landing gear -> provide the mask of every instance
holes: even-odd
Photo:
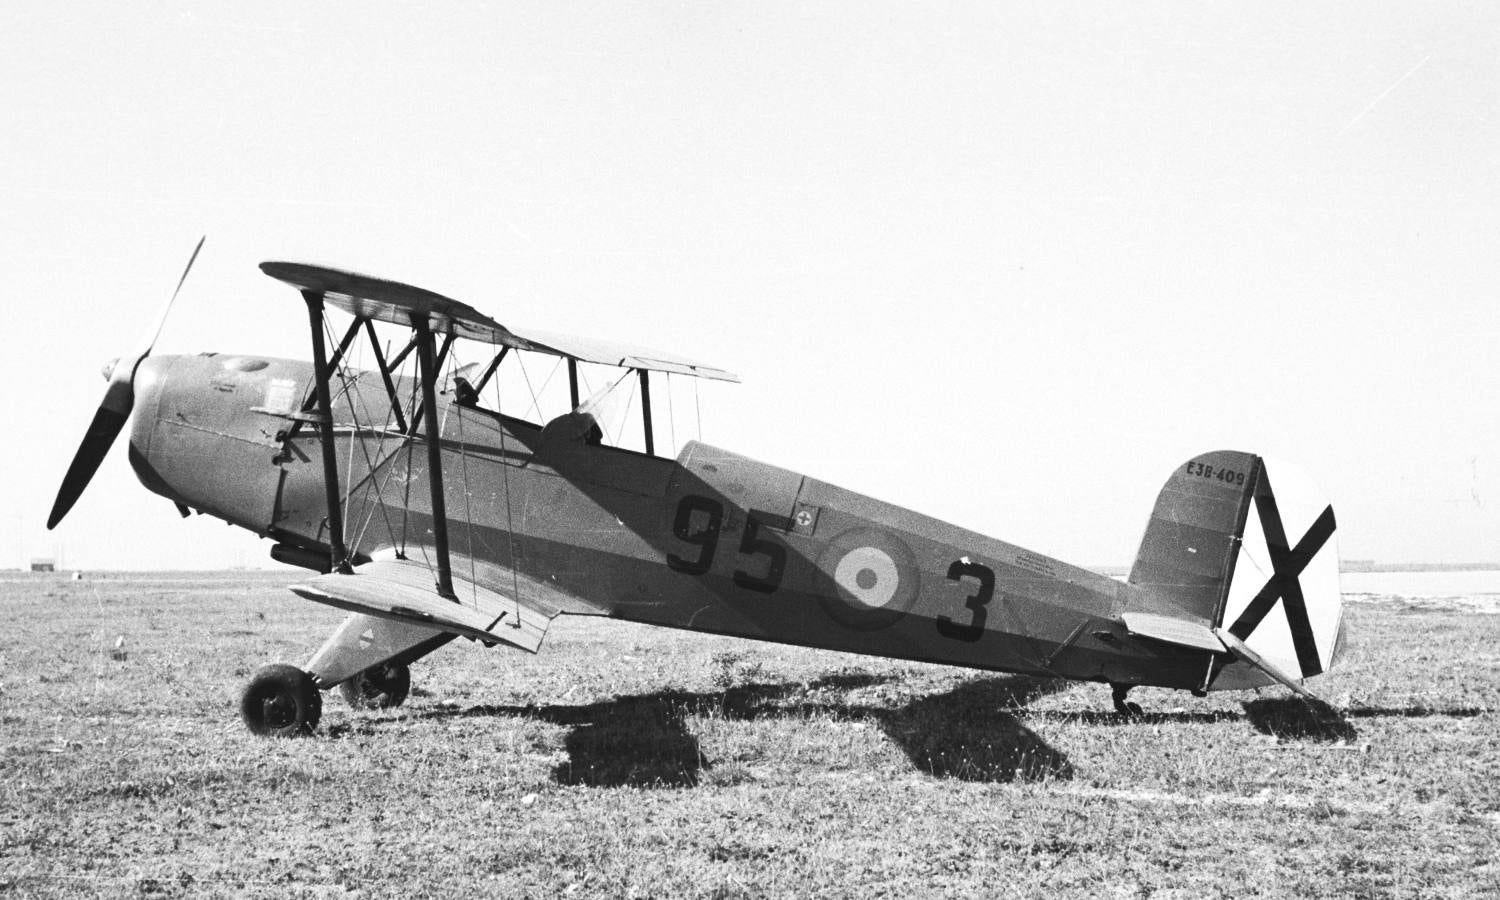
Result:
[[[358,709],[387,709],[401,705],[409,694],[411,681],[409,667],[402,663],[387,661],[360,671],[343,682],[340,686],[341,692],[351,707]]]
[[[271,664],[263,667],[256,672],[242,695],[241,706],[242,719],[253,734],[267,736],[288,737],[311,733],[320,719],[322,702],[321,694],[309,674],[294,666],[283,664]]]
[[[1126,696],[1133,685],[1111,683],[1113,704],[1117,713],[1125,717],[1137,717],[1143,715],[1143,709],[1139,704],[1127,701]]]

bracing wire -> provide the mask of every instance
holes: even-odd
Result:
[[[352,494],[352,474],[354,441],[356,429],[351,429],[344,487],[339,504],[342,513],[341,520],[343,533],[338,536],[338,541],[345,546],[345,553],[352,553],[352,549],[347,542],[349,534],[350,502]],[[338,399],[347,399],[349,392],[348,379],[345,375],[346,367],[344,361],[342,357],[332,371],[326,373],[330,385],[336,375],[340,387]],[[327,345],[337,347],[339,343],[331,328],[328,317],[325,315],[320,317]],[[329,442],[334,441],[334,426],[332,412],[334,401],[330,399],[329,408],[329,421],[320,424],[321,428],[326,428]],[[346,561],[339,561],[342,566]]]
[[[397,536],[391,521],[388,506],[384,495],[385,487],[392,474],[392,467],[387,464],[394,454],[379,454],[372,459],[367,443],[362,435],[361,446],[368,471],[367,478],[374,488],[374,497],[368,500],[362,522],[355,534],[354,547],[362,544],[377,511],[381,514],[387,530],[387,535],[394,546],[397,541]],[[394,408],[388,405],[385,422],[379,433],[382,446],[390,430]],[[373,421],[362,390],[359,395],[368,421]],[[352,397],[350,403],[351,416],[358,422],[358,412],[354,409]]]
[[[406,442],[406,465],[404,481],[402,529],[403,541],[401,555],[405,558],[407,546],[406,540],[409,529],[409,519],[412,479],[411,474],[417,434],[415,424],[416,411],[420,404],[421,390],[413,390],[409,401],[410,407],[407,419],[410,424]],[[425,564],[431,569],[434,563],[428,556],[425,544],[419,542],[417,546]],[[413,368],[417,364],[412,362]],[[416,380],[421,381],[419,376]]]
[[[515,353],[518,365],[521,371],[531,397],[532,397],[532,409],[536,409],[538,405],[537,393],[533,387],[520,352]],[[525,414],[520,418],[525,419]]]
[[[377,507],[383,507],[379,500],[380,486],[376,468],[380,460],[372,457],[367,436],[370,429],[360,425],[362,407],[365,423],[372,421],[362,385],[366,372],[364,368],[364,343],[357,339],[352,346],[355,357],[354,363],[351,367],[355,374],[352,379],[347,380],[344,398],[349,409],[351,421],[347,492],[349,510],[346,514],[345,527],[350,534],[347,539],[351,554],[362,544]],[[361,487],[367,481],[374,485],[376,495],[373,500],[367,490],[364,494],[363,508],[359,516],[353,515],[353,496],[356,486],[354,475],[354,444],[358,444],[365,466],[365,473],[358,482]]]
[[[499,418],[498,427],[500,442],[500,465],[505,506],[506,522],[506,536],[512,582],[512,599],[515,611],[514,621],[511,627],[518,629],[522,627],[521,618],[521,608],[516,560],[512,502],[509,478],[510,467],[506,445],[506,429],[497,374],[496,381],[496,413]],[[524,364],[518,362],[524,375],[525,371]]]
[[[672,451],[674,455],[678,452],[678,447],[675,432],[675,414],[673,404],[672,373],[666,372],[666,390],[669,412],[669,428],[671,441]]]
[[[365,508],[361,514],[359,527],[354,527],[352,513],[345,526],[353,528],[353,536],[349,544],[351,551],[362,544],[378,508],[386,522],[388,533],[392,531],[388,513],[383,496],[383,486],[378,473],[379,467],[387,457],[372,458],[365,432],[372,429],[359,427],[362,408],[365,421],[373,421],[363,389],[343,392],[354,426],[351,430],[351,447],[348,467],[350,503],[352,508],[352,495],[355,487],[353,475],[353,444],[357,439],[366,467],[366,474],[360,481],[361,485],[367,480],[374,488],[374,498],[366,494]],[[388,408],[384,425],[378,432],[383,440],[388,431],[392,414]],[[356,384],[366,375],[361,365],[354,367],[357,374],[354,380]],[[360,342],[356,350],[362,364],[364,344]],[[359,401],[358,409],[355,403],[356,395]]]
[[[464,494],[466,537],[466,548],[470,571],[469,586],[474,607],[478,609],[477,576],[475,570],[475,543],[471,503],[471,492],[469,484],[468,463],[469,454],[465,430],[465,417],[462,405],[450,402],[448,409],[449,413],[457,416],[459,436],[459,452],[463,482]],[[456,354],[450,352],[448,360],[450,381],[456,374]]]
[[[392,475],[392,466],[384,466],[395,454],[377,454],[378,458],[372,458],[364,430],[359,427],[361,407],[367,421],[373,421],[364,392],[346,389],[341,394],[349,409],[354,426],[350,431],[351,443],[347,471],[349,475],[347,497],[351,512],[346,519],[346,529],[353,523],[352,510],[352,495],[354,490],[353,445],[357,441],[365,462],[367,473],[361,484],[367,481],[374,486],[374,498],[367,498],[365,510],[360,517],[362,521],[349,544],[351,551],[362,544],[377,510],[381,513],[393,546],[399,540],[390,519],[389,508],[384,495],[385,485]],[[385,422],[379,432],[382,442],[389,431],[395,408],[388,405]],[[354,367],[357,374],[353,379],[345,379],[344,386],[348,388],[351,383],[357,385],[365,372],[358,367]],[[363,359],[364,344],[360,343],[356,351]],[[379,471],[382,466],[386,469],[384,481],[380,478]],[[357,394],[360,404],[358,409],[354,403]]]
[[[386,485],[381,478],[381,468],[385,469],[386,480],[390,480],[390,466],[385,465],[391,456],[380,452],[373,459],[363,432],[372,430],[363,428],[360,448],[365,456],[366,478],[375,488],[373,497],[366,492],[365,511],[362,522],[354,534],[354,547],[365,543],[365,538],[378,510],[386,523],[386,534],[395,544],[396,536],[390,520],[390,511],[386,504]],[[378,432],[383,450],[393,417],[393,409],[387,401],[386,420]],[[362,389],[359,396],[366,422],[374,422],[375,417],[371,415],[368,399]],[[361,412],[355,408],[352,394],[350,404],[350,415],[359,426]],[[360,345],[360,354],[366,353],[363,341]],[[362,376],[366,374],[361,368]]]
[[[563,361],[563,357],[558,357],[539,390],[532,391],[533,402],[532,407],[528,410],[527,415],[534,411],[540,414],[539,398],[541,393],[545,393],[546,389],[557,372]],[[528,388],[530,388],[530,383],[528,377]]]
[[[621,446],[624,431],[630,420],[630,411],[635,395],[636,387],[639,382],[635,379],[631,379],[630,385],[625,408],[619,422],[613,441],[615,446]]]
[[[401,511],[401,523],[398,539],[394,534],[392,539],[397,541],[397,558],[407,559],[411,471],[410,467],[414,433],[411,416],[415,407],[415,396],[408,398],[408,404],[405,410],[405,426],[402,445],[392,453],[392,459],[395,460],[402,450],[406,450],[406,459],[401,471],[402,490]],[[390,361],[394,359],[390,354],[390,344],[388,340],[386,350],[388,373],[395,384],[406,378],[403,374],[404,361],[396,359],[397,367],[394,372],[389,371]],[[397,468],[397,463],[393,461],[390,470],[393,478]],[[399,394],[393,400],[393,407],[401,405]]]
[[[357,363],[362,361],[362,345],[357,342],[350,348],[352,352],[345,354],[337,370],[341,381],[341,398],[350,410],[351,418],[345,474],[345,499],[344,522],[346,547],[352,555],[358,542],[350,538],[359,534],[360,529],[356,527],[353,512],[353,498],[355,487],[355,450],[357,445],[365,457],[368,467],[368,455],[365,450],[354,399],[357,393],[362,396],[362,392],[350,387],[352,383],[357,388],[361,371]],[[330,402],[330,413],[334,404]]]

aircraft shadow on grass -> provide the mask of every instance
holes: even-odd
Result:
[[[891,676],[840,673],[827,675],[806,683],[743,683],[715,692],[663,691],[618,697],[592,704],[530,707],[489,705],[440,709],[421,714],[426,717],[504,716],[537,718],[569,729],[564,743],[569,759],[554,768],[552,777],[561,784],[594,786],[687,787],[698,785],[716,764],[705,756],[687,721],[692,716],[719,717],[733,721],[827,715],[840,721],[873,723],[904,752],[914,767],[933,776],[980,782],[1027,782],[1071,779],[1075,771],[1066,756],[1020,722],[1016,713],[1035,699],[1068,688],[1068,681],[1015,675],[977,678],[943,692],[891,707],[850,699],[850,692],[896,680]],[[1067,720],[1108,727],[1147,723],[1209,724],[1227,720],[1248,720],[1258,731],[1285,739],[1319,743],[1349,742],[1359,736],[1350,719],[1383,717],[1474,716],[1480,709],[1381,708],[1361,707],[1340,711],[1322,702],[1293,697],[1259,698],[1243,704],[1244,714],[1231,711],[1150,713],[1133,719],[1110,712],[1064,713]]]
[[[1243,704],[1247,720],[1260,732],[1283,738],[1320,743],[1347,742],[1356,738],[1358,733],[1346,715],[1325,702],[1297,697],[1256,698]]]
[[[688,717],[699,715],[742,721],[766,718],[803,718],[825,714],[838,720],[874,723],[900,747],[916,768],[937,777],[986,782],[1013,782],[1071,778],[1074,770],[1066,757],[1021,723],[1014,712],[1038,697],[1067,688],[1067,681],[1019,676],[988,677],[966,682],[951,690],[891,708],[848,700],[848,692],[893,680],[890,676],[835,674],[806,683],[746,683],[711,692],[665,691],[619,697],[593,704],[528,707],[490,705],[429,713],[434,716],[529,716],[570,728],[564,743],[570,759],[554,768],[553,776],[559,783],[592,786],[682,787],[696,786],[716,764],[705,756],[687,724]]]
[[[1294,697],[1259,698],[1244,704],[1247,719],[1261,732],[1279,737],[1317,742],[1351,741],[1359,735],[1350,719],[1385,718],[1424,718],[1429,717],[1468,718],[1483,714],[1485,710],[1477,707],[1435,708],[1422,706],[1400,707],[1355,706],[1344,710],[1339,710],[1320,700],[1306,700]]]

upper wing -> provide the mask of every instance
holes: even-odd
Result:
[[[580,361],[622,367],[683,374],[710,379],[739,382],[739,377],[728,371],[683,357],[626,343],[557,333],[527,328],[514,332],[538,351],[576,359]]]
[[[379,560],[356,567],[354,574],[328,573],[290,587],[300,597],[355,612],[433,628],[490,643],[500,641],[535,654],[557,610],[526,603],[519,603],[479,584],[454,576],[455,591],[462,599],[457,602],[441,597],[435,589],[432,573],[426,565],[415,560]]]
[[[263,272],[301,290],[321,294],[325,302],[354,316],[410,327],[414,317],[425,317],[431,330],[437,333],[450,334],[519,349],[536,349],[497,322],[464,303],[415,286],[331,268],[292,262],[268,261],[259,265]]]
[[[554,333],[532,329],[510,330],[467,304],[415,286],[331,268],[294,262],[270,261],[261,263],[262,272],[300,289],[321,294],[325,302],[354,316],[410,327],[414,317],[426,317],[431,330],[496,345],[572,358],[580,361],[738,382],[738,377],[725,370],[673,354],[619,342]]]

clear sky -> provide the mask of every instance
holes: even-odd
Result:
[[[120,440],[67,522],[49,535],[41,523],[104,386],[99,364],[128,350],[171,289],[199,233],[209,240],[156,349],[308,356],[304,313],[296,296],[255,269],[264,258],[322,262],[416,283],[468,302],[502,321],[623,339],[691,355],[739,372],[745,384],[704,390],[704,440],[1081,564],[1128,564],[1159,486],[1176,464],[1205,449],[1238,448],[1299,461],[1321,481],[1338,512],[1342,555],[1388,561],[1500,559],[1500,307],[1500,8],[1492,4],[343,3],[35,4],[0,11],[0,154],[8,439],[0,452],[10,484],[0,535],[0,567],[61,551],[68,566],[153,568],[261,564],[269,544],[205,518],[186,521],[134,481]]]

